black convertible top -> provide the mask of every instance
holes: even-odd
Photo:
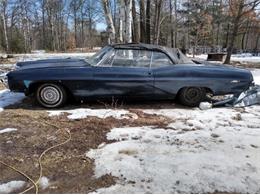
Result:
[[[159,51],[158,50],[166,52],[165,51],[165,47],[158,45],[149,44],[141,43],[127,43],[123,44],[114,44],[110,45],[111,47],[119,49],[144,49],[151,50],[155,50]]]
[[[139,43],[128,43],[124,44],[115,44],[109,45],[112,47],[116,49],[142,49],[146,50],[159,51],[165,53],[177,64],[194,64],[194,62],[188,58],[177,48],[171,48],[158,45],[149,44]]]

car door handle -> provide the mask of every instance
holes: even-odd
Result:
[[[148,72],[148,75],[151,76],[153,74],[150,72]]]

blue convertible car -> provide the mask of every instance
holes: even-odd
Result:
[[[178,98],[182,104],[189,106],[196,106],[205,99],[207,92],[215,95],[234,94],[238,94],[247,89],[253,84],[253,78],[251,73],[246,70],[224,65],[215,65],[199,64],[194,62],[189,59],[178,49],[173,49],[155,45],[139,44],[117,44],[107,46],[88,59],[55,59],[26,62],[17,63],[18,69],[7,74],[8,85],[11,91],[19,92],[23,92],[27,95],[34,95],[41,105],[48,108],[54,108],[63,106],[69,96],[73,97],[77,100],[87,100],[91,98],[105,98],[109,97],[122,98],[171,99]]]

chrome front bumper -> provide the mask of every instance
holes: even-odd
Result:
[[[4,84],[3,85],[7,88],[9,88],[8,83],[8,79],[5,73],[4,75],[0,75],[0,82]]]

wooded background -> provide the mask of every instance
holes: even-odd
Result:
[[[108,43],[139,42],[166,45],[172,47],[177,47],[187,51],[196,53],[201,52],[223,51],[227,50],[228,56],[226,61],[228,62],[232,52],[242,51],[247,52],[259,52],[260,44],[260,0],[0,0],[0,51],[10,53],[30,52],[34,50],[62,51],[73,50],[77,48],[92,48],[98,46],[102,46]],[[98,31],[96,27],[104,22],[108,28],[102,31]]]

